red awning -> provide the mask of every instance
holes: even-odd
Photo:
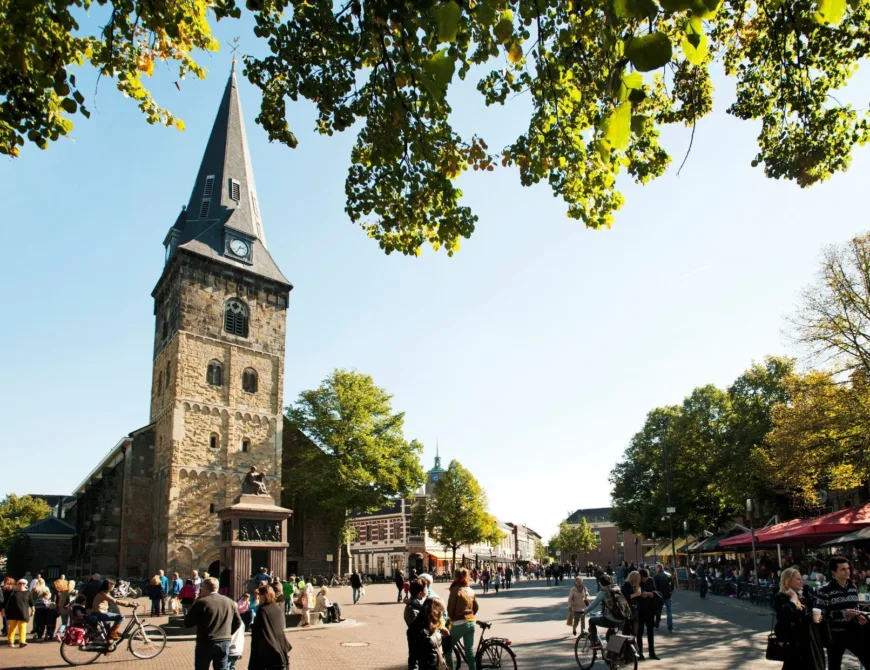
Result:
[[[815,518],[795,519],[755,531],[755,544],[788,544],[790,540],[806,540],[827,538],[856,531],[870,526],[870,502],[860,507],[852,507]],[[747,532],[719,542],[719,546],[741,546],[751,544],[751,534]]]

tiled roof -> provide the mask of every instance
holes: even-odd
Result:
[[[48,517],[22,529],[20,532],[26,534],[30,534],[67,536],[76,534],[76,529],[71,525],[53,516]]]

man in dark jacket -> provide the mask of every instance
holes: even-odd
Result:
[[[823,611],[823,619],[828,622],[831,634],[831,643],[828,647],[828,670],[840,670],[844,653],[848,649],[858,658],[864,667],[870,667],[870,654],[867,647],[868,618],[858,610],[858,591],[856,585],[850,578],[850,566],[847,558],[840,556],[834,556],[829,561],[829,568],[832,575],[832,580],[816,591],[817,606]]]
[[[398,592],[397,602],[402,602],[403,596],[403,587],[405,579],[402,571],[397,568],[394,572],[394,582],[397,588]]]
[[[654,581],[645,567],[639,570],[641,580],[640,584],[641,594],[639,599],[637,618],[638,624],[636,637],[639,651],[639,660],[643,659],[643,645],[642,641],[645,628],[647,637],[649,658],[655,660],[661,660],[655,653],[654,638],[654,627],[655,615],[658,609],[659,596]]]
[[[665,571],[661,563],[657,563],[655,569],[654,583],[656,588],[662,596],[663,601],[662,605],[666,612],[667,628],[670,633],[673,629],[672,606],[671,595],[672,597],[673,584],[671,575]],[[662,611],[660,608],[656,613],[655,628],[659,629]]]
[[[361,593],[362,583],[361,578],[358,572],[354,570],[350,577],[350,584],[352,588],[353,604],[355,604],[359,601]]]
[[[230,641],[234,632],[243,625],[237,609],[229,598],[218,594],[218,581],[215,577],[203,580],[201,588],[201,596],[191,607],[184,619],[185,626],[189,628],[193,627],[197,628],[194,666],[195,670],[208,670],[210,665],[215,670],[227,670],[228,666]]]
[[[92,608],[93,602],[95,597],[102,589],[102,581],[99,574],[94,573],[84,587],[83,592],[87,600],[86,605],[89,612]]]

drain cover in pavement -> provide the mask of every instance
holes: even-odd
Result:
[[[369,643],[363,642],[345,642],[340,644],[340,646],[345,647],[365,647],[369,646]]]

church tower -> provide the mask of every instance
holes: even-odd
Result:
[[[151,416],[155,428],[154,493],[149,575],[161,568],[187,573],[193,568],[209,568],[219,557],[220,529],[216,510],[229,505],[240,492],[243,477],[253,464],[266,473],[268,490],[280,500],[284,355],[288,299],[291,286],[267,250],[233,65],[189,200],[165,238],[166,257],[164,270],[154,290],[155,327]]]

